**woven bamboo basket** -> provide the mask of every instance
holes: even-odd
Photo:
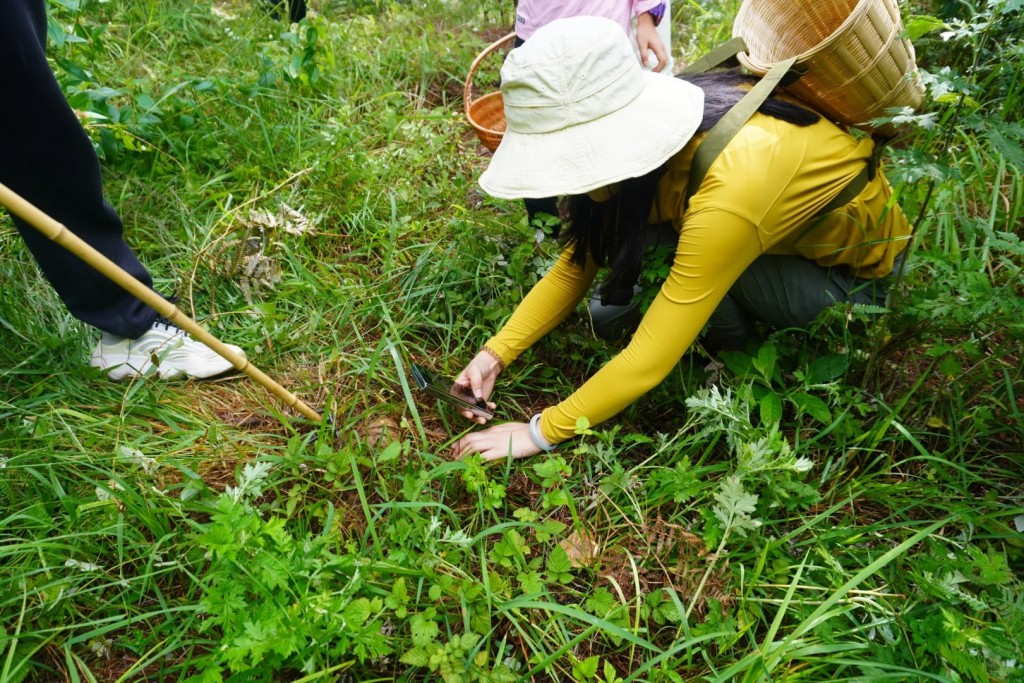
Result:
[[[884,115],[892,107],[920,107],[925,90],[918,79],[913,44],[900,37],[902,26],[897,0],[744,0],[733,26],[733,35],[745,39],[749,52],[739,54],[740,62],[754,73],[764,74],[776,63],[797,55],[797,66],[805,73],[786,88],[789,92],[814,105],[818,111],[843,124],[868,128],[867,121]],[[891,128],[875,131],[891,135]]]
[[[464,86],[463,96],[465,112],[468,120],[483,145],[493,152],[500,143],[506,127],[502,94],[499,90],[473,100],[473,79],[479,67],[489,55],[513,43],[517,34],[513,32],[496,41],[483,50],[475,59],[471,65]]]

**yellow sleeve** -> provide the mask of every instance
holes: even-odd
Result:
[[[571,249],[566,249],[550,271],[534,286],[516,309],[509,320],[496,335],[486,342],[486,346],[499,355],[503,362],[507,365],[561,322],[575,307],[587,292],[597,274],[597,266],[589,256],[584,269],[571,262]]]
[[[662,381],[670,372],[693,342],[729,289],[742,273],[762,253],[756,227],[748,220],[726,211],[708,208],[686,216],[670,273],[628,346],[567,399],[543,412],[541,426],[544,435],[552,444],[573,437],[578,417],[586,417],[592,426],[611,417]]]

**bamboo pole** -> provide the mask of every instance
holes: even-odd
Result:
[[[322,416],[301,400],[201,327],[173,304],[142,283],[74,234],[65,226],[50,217],[0,182],[0,204],[50,239],[63,247],[153,309],[169,321],[212,349],[236,368],[264,387],[286,404],[314,422],[321,422]]]

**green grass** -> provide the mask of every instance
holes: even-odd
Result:
[[[982,5],[954,41],[916,34],[919,63],[951,92],[932,106],[941,126],[915,128],[891,149],[887,167],[909,216],[920,217],[910,262],[892,307],[865,335],[849,331],[850,310],[825,319],[814,337],[782,333],[710,370],[701,351],[689,353],[664,383],[613,420],[547,458],[491,465],[451,459],[449,444],[467,428],[460,418],[412,391],[405,377],[409,360],[453,375],[507,316],[555,255],[552,244],[535,247],[520,204],[485,198],[474,183],[487,161],[462,118],[461,83],[474,55],[511,25],[511,4],[329,2],[294,32],[248,3],[112,2],[54,3],[51,57],[74,108],[99,114],[85,124],[103,157],[106,193],[127,223],[129,239],[163,290],[303,400],[334,415],[333,425],[315,428],[293,421],[266,391],[239,377],[204,383],[108,383],[84,365],[94,334],[67,315],[38,272],[9,221],[0,225],[0,569],[0,681],[276,680],[623,681],[1024,681],[1024,539],[1021,243],[1020,11],[1009,4]],[[521,419],[567,393],[617,350],[593,339],[582,317],[573,317],[505,372],[497,394],[501,419]],[[726,36],[738,2],[674,6],[677,61],[684,62]],[[312,228],[298,235],[258,214],[280,215],[282,203],[308,217]]]

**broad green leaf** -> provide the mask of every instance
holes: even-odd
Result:
[[[972,567],[976,573],[975,581],[984,586],[1005,584],[1013,580],[1013,573],[1009,566],[1007,556],[990,548],[987,553],[974,546],[970,546],[968,550],[969,554],[972,558]]]
[[[549,519],[537,525],[535,529],[535,535],[538,541],[542,543],[547,542],[552,536],[561,534],[567,526],[557,520]]]
[[[542,592],[545,585],[542,577],[538,571],[525,571],[517,574],[516,578],[519,582],[521,590],[523,594],[534,594]]]
[[[417,646],[411,649],[401,656],[400,661],[405,664],[416,667],[427,667],[429,660],[429,655],[424,647]]]
[[[573,677],[577,680],[588,680],[596,677],[600,661],[599,656],[592,656],[576,664],[573,668]]]
[[[533,464],[533,469],[536,474],[542,478],[542,487],[549,488],[559,485],[564,479],[571,475],[572,471],[562,456],[554,456],[543,459]]]
[[[563,548],[559,545],[555,545],[547,558],[546,568],[548,573],[548,577],[550,581],[562,584],[567,584],[572,580],[572,576],[571,572],[572,566],[567,554]]]
[[[589,429],[590,423],[586,417],[582,416],[577,419],[575,425],[575,433],[578,435],[592,435],[592,431]]]
[[[759,404],[762,425],[767,426],[775,424],[781,420],[782,414],[782,407],[781,400],[777,394],[773,392],[769,392],[763,396]]]
[[[361,625],[369,619],[374,610],[370,600],[366,598],[358,598],[350,603],[345,609],[345,615],[348,620],[357,625]]]
[[[513,517],[518,520],[525,522],[533,522],[540,518],[540,513],[527,508],[520,507],[513,511]]]
[[[432,642],[439,632],[439,627],[434,621],[423,614],[416,614],[412,619],[410,623],[411,636],[413,644],[419,646],[425,646]]]
[[[832,416],[826,403],[818,398],[804,392],[798,392],[791,397],[798,410],[798,414],[805,414],[809,415],[816,420],[824,424],[830,424],[832,420]]]
[[[398,441],[392,441],[380,454],[377,459],[377,463],[386,463],[396,458],[402,452],[402,443]]]
[[[806,376],[807,381],[812,384],[818,384],[831,381],[843,375],[847,370],[849,366],[849,358],[845,355],[828,355],[815,359],[808,368]]]
[[[727,368],[734,374],[740,376],[749,375],[752,367],[752,359],[748,354],[738,351],[724,351],[719,354],[719,358],[725,363]]]
[[[605,617],[619,604],[612,593],[607,589],[602,586],[598,586],[584,602],[584,606],[588,611],[597,616]]]
[[[395,580],[390,596],[389,594],[385,599],[385,606],[394,611],[399,618],[403,618],[406,613],[406,606],[409,600],[404,576],[400,577]]]
[[[960,363],[954,355],[946,355],[939,364],[940,371],[948,378],[954,378],[959,376],[963,369]]]
[[[752,363],[754,367],[769,384],[771,382],[777,360],[777,352],[773,344],[764,344],[759,348],[757,358],[753,359]]]
[[[950,105],[962,103],[972,110],[977,110],[982,106],[980,102],[973,98],[956,92],[945,92],[935,96],[936,103]]]

